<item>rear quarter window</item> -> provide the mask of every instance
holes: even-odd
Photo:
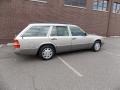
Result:
[[[25,37],[43,37],[47,36],[50,26],[34,26],[30,28],[22,35]]]

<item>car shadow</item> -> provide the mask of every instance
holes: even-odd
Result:
[[[42,60],[39,56],[33,55],[25,55],[19,54],[15,54],[16,56],[16,60],[23,62],[29,62],[38,61],[42,61]]]
[[[46,62],[49,61],[53,60],[51,61],[56,60],[57,56],[64,56],[75,55],[79,54],[77,55],[89,52],[93,52],[92,51],[88,49],[83,49],[85,50],[80,50],[67,52],[64,52],[56,54],[52,59],[48,60],[44,60],[38,56],[34,55],[25,55],[19,54],[15,54],[16,56],[16,60],[20,62],[33,62],[38,61],[38,62],[42,61]]]
[[[71,55],[80,54],[88,52],[93,52],[89,49],[85,49],[81,50],[73,51],[67,52],[59,53],[56,55],[64,56],[65,55],[69,55],[67,56]]]

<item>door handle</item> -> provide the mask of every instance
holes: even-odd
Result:
[[[78,39],[76,38],[72,38],[72,40]]]
[[[57,40],[57,38],[53,38],[50,40]]]

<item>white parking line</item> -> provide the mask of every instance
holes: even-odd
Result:
[[[63,59],[62,58],[58,56],[58,59],[62,61],[63,63],[64,64],[77,75],[77,76],[82,77],[84,76],[80,73],[74,68]]]

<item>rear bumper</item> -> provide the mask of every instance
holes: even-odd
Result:
[[[14,53],[17,54],[30,55],[36,55],[37,53],[37,49],[15,49]]]

